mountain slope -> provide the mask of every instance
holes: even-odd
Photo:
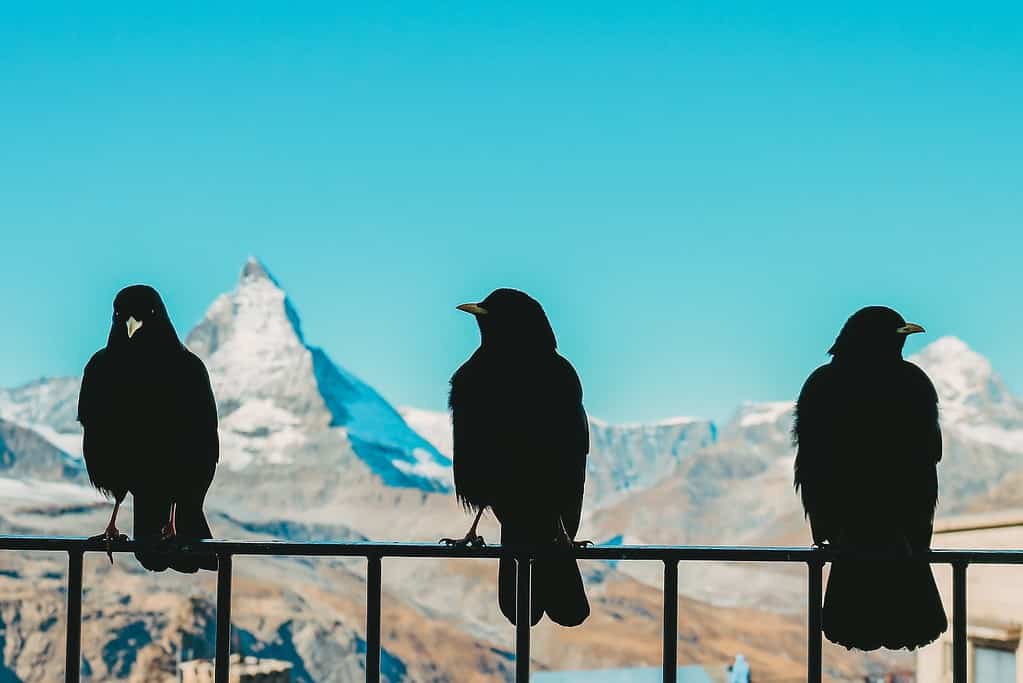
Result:
[[[81,431],[77,419],[77,402],[81,379],[73,377],[43,378],[13,389],[0,389],[0,416],[14,424],[31,429],[62,451],[75,455],[81,455]]]

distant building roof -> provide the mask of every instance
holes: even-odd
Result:
[[[660,667],[644,668],[605,669],[578,671],[554,671],[533,673],[531,677],[531,683],[662,683],[662,671]],[[678,668],[678,683],[713,683],[711,678],[702,666],[685,666]]]
[[[254,657],[243,657],[235,654],[230,657],[232,677],[234,681],[234,675],[250,676],[274,674],[278,673],[282,674],[290,672],[293,665],[288,661],[269,659],[262,659]],[[183,674],[190,674],[194,676],[200,676],[208,674],[211,681],[215,666],[212,660],[190,660],[179,663],[179,671]]]

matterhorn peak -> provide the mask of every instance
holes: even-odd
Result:
[[[217,297],[185,343],[206,362],[218,401],[223,459],[228,466],[239,470],[255,460],[278,464],[293,462],[299,453],[309,453],[327,430],[341,429],[356,453],[386,484],[445,491],[450,474],[450,460],[408,427],[396,410],[365,383],[333,363],[323,350],[306,344],[297,313],[282,287],[262,262],[251,256],[244,265],[236,289]]]
[[[269,271],[263,262],[254,256],[250,255],[247,259],[243,267],[240,278],[240,284],[255,281],[268,281],[279,288],[279,284]]]

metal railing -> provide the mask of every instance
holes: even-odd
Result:
[[[246,556],[362,557],[367,559],[366,682],[380,683],[381,565],[383,558],[511,558],[517,561],[516,638],[516,683],[529,683],[531,562],[539,553],[534,549],[493,546],[464,549],[431,544],[362,542],[356,543],[206,540],[178,551],[216,554],[218,558],[215,683],[228,683],[229,675],[232,557]],[[822,668],[822,640],[821,619],[823,568],[835,555],[826,549],[797,547],[633,546],[593,546],[572,551],[580,560],[643,560],[664,562],[663,619],[663,682],[677,682],[678,600],[678,562],[734,562],[806,564],[808,571],[808,619],[807,682],[820,683]],[[72,537],[0,536],[0,550],[66,552],[69,557],[68,573],[65,683],[79,683],[80,667],[82,572],[84,552],[105,552],[102,541]],[[969,564],[1023,565],[1023,550],[931,550],[926,558],[929,563],[953,566],[953,683],[967,683],[966,605],[966,572]],[[135,552],[135,541],[112,543],[112,552]],[[897,561],[890,557],[876,556],[875,561]]]

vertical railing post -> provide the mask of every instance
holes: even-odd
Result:
[[[232,556],[227,554],[220,554],[218,558],[216,644],[215,667],[215,683],[229,683],[230,652],[231,642],[231,613],[232,567]]]
[[[664,559],[662,640],[662,676],[664,683],[676,683],[677,679],[678,607],[678,559]]]
[[[380,679],[381,647],[381,558],[377,556],[368,556],[367,582],[366,653],[366,683],[379,683]]]
[[[78,683],[80,676],[81,616],[83,559],[83,551],[79,549],[68,550],[69,559],[68,568],[67,601],[66,648],[65,683]]]
[[[818,559],[812,559],[807,562],[808,570],[808,598],[807,607],[808,611],[807,624],[807,683],[820,683],[822,676],[822,606],[823,584],[823,561]]]
[[[530,638],[531,616],[531,573],[533,561],[526,553],[516,557],[516,683],[529,683],[530,673]]]
[[[963,561],[953,563],[953,683],[967,683],[967,640],[966,636],[967,616],[967,588],[966,577],[967,563]]]

